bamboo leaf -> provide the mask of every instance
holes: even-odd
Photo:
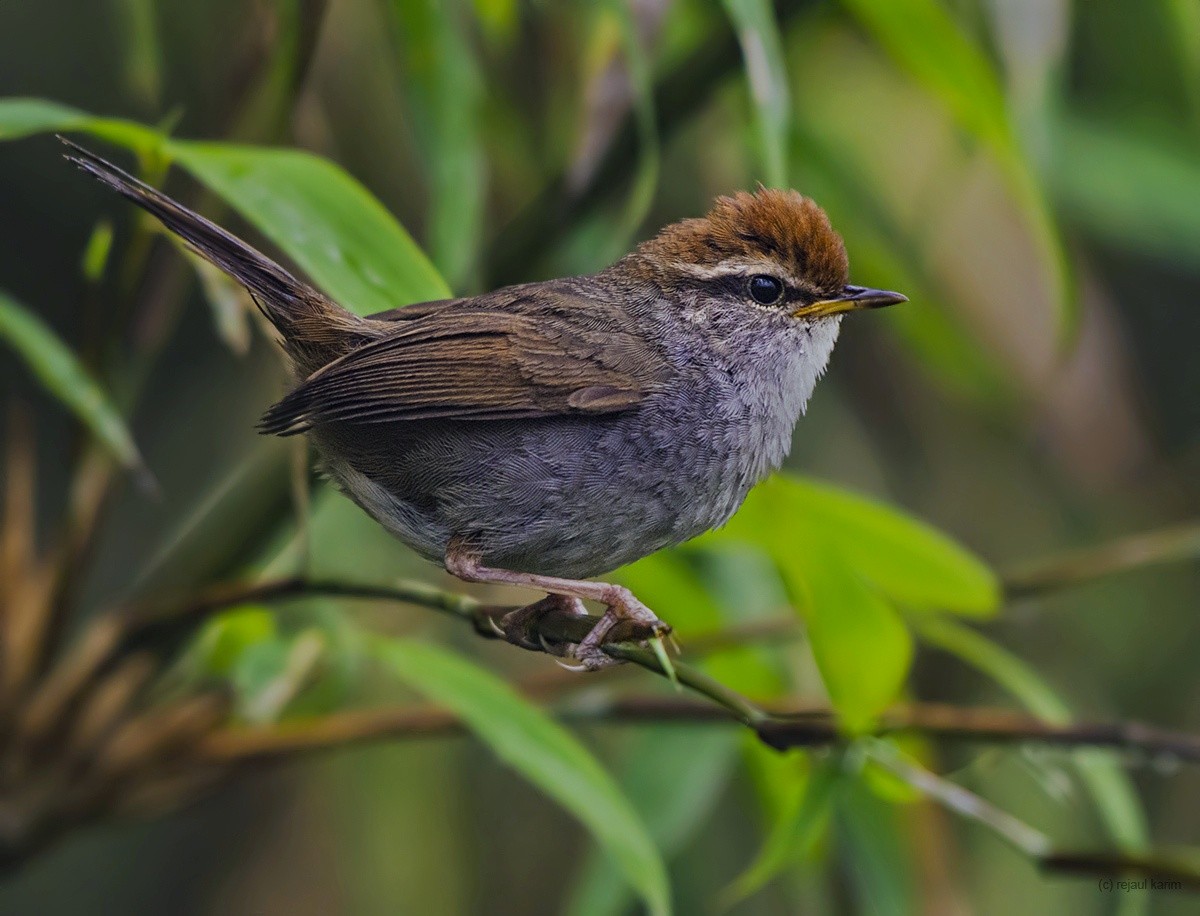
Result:
[[[24,361],[45,388],[74,413],[123,466],[140,474],[149,483],[149,474],[124,420],[107,393],[82,365],[73,353],[41,319],[0,290],[0,337],[7,342]]]
[[[146,108],[156,108],[161,100],[162,88],[163,52],[157,29],[155,3],[151,0],[119,0],[114,9],[120,19],[117,32],[124,42],[121,56],[126,84]]]
[[[779,499],[790,509],[802,514],[808,531],[817,537],[827,538],[848,565],[892,599],[913,608],[940,609],[973,616],[990,616],[999,608],[1000,588],[996,576],[982,561],[933,527],[890,507],[820,481],[778,474],[759,498],[768,501]]]
[[[229,203],[291,257],[327,293],[345,307],[364,315],[414,302],[447,297],[450,289],[409,235],[363,186],[333,163],[299,150],[248,147],[229,144],[168,140],[163,150]]]
[[[813,652],[830,697],[849,730],[863,729],[899,694],[912,658],[912,639],[895,605],[981,615],[992,613],[998,605],[999,589],[994,575],[984,564],[934,529],[891,509],[822,483],[778,474],[755,489],[727,526],[697,541],[700,547],[734,541],[753,545],[771,557],[795,605],[807,621]]]
[[[418,301],[448,297],[448,286],[410,236],[363,186],[334,163],[303,151],[171,139],[156,130],[128,121],[94,117],[72,108],[36,99],[0,99],[0,141],[47,131],[84,131],[137,152],[176,161],[229,203],[293,259],[327,293],[345,307],[364,315]]]
[[[596,837],[655,916],[671,913],[670,894],[665,864],[636,811],[594,757],[568,731],[517,694],[508,684],[478,666],[433,645],[409,640],[375,640],[374,655],[405,682],[431,700],[452,709],[502,759],[575,815]]]
[[[853,910],[880,916],[906,916],[923,911],[920,893],[912,864],[912,826],[910,816],[877,796],[860,780],[846,779],[835,799],[836,815],[834,830],[844,850],[844,860],[848,865],[848,879]]]
[[[92,120],[91,116],[77,109],[56,103],[34,98],[0,98],[0,140],[13,140],[39,133],[68,130]]]
[[[737,759],[741,736],[733,729],[696,729],[652,729],[638,733],[627,753],[618,777],[622,789],[643,817],[658,848],[668,855],[679,853],[717,806]],[[587,858],[564,911],[575,916],[617,916],[628,911],[631,895],[612,858],[597,849]]]
[[[981,560],[930,526],[892,508],[820,481],[779,473],[753,490],[728,527],[708,538],[734,538],[770,548],[777,560],[800,556],[815,542],[834,552],[847,567],[891,599],[916,608],[939,609],[976,616],[989,616],[998,608],[1000,592],[996,576]]]
[[[845,727],[851,731],[866,730],[877,715],[894,702],[907,677],[913,654],[911,634],[893,605],[828,545],[814,541],[785,561],[777,557],[777,562],[793,601],[805,619],[814,657],[826,687]]]

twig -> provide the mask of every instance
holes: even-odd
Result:
[[[1049,836],[965,788],[912,763],[888,743],[872,740],[864,742],[869,757],[910,785],[957,814],[992,831],[1048,873],[1109,876],[1129,874],[1168,883],[1170,887],[1200,889],[1200,871],[1168,856],[1056,849]],[[466,732],[463,722],[448,710],[429,705],[344,712],[308,722],[298,721],[267,728],[225,728],[209,734],[197,746],[197,756],[216,766],[277,760],[297,754],[381,739],[418,738]],[[899,731],[918,731],[930,737],[981,740],[1033,740],[1070,746],[1091,743],[1087,736],[1096,726],[1052,727],[1031,718],[1003,711],[917,704],[885,714],[875,734],[884,735]],[[697,724],[732,724],[730,711],[704,702],[671,697],[627,697],[602,704],[558,710],[559,717],[571,721]],[[840,744],[849,740],[837,730],[835,714],[826,708],[786,713],[761,713],[772,724],[788,715],[814,726],[800,743],[805,746]],[[1137,745],[1143,750],[1190,748],[1193,760],[1200,738],[1176,735],[1169,740]],[[770,731],[759,724],[758,735],[779,748],[763,734]],[[1134,735],[1139,727],[1121,726]]]
[[[870,734],[879,737],[911,732],[931,739],[1009,744],[1034,743],[1057,747],[1105,747],[1153,755],[1168,755],[1183,762],[1200,763],[1200,736],[1158,729],[1138,723],[1089,723],[1055,726],[1029,716],[995,708],[965,708],[939,704],[911,704],[886,711]],[[688,666],[681,666],[688,676],[685,684],[712,700],[715,692],[723,699],[712,702],[673,696],[628,696],[579,708],[566,707],[557,711],[565,719],[690,724],[748,724],[765,744],[779,750],[840,745],[853,739],[840,729],[835,711],[826,707],[774,706],[769,711],[723,687],[714,692],[711,680],[700,681]],[[369,741],[459,730],[459,720],[450,713],[430,706],[348,711],[308,721],[294,721],[269,729],[230,729],[212,739],[225,749],[221,754],[234,756],[333,746],[348,741]],[[582,684],[579,677],[527,681],[521,688],[526,695],[545,695]]]
[[[471,597],[417,582],[402,582],[388,587],[292,577],[276,580],[218,585],[180,602],[149,602],[108,613],[122,631],[121,643],[143,642],[163,631],[189,631],[197,621],[218,611],[243,604],[320,596],[402,602],[439,611],[470,623],[481,637],[499,639],[500,622],[514,607],[485,605]],[[679,682],[719,703],[744,724],[756,726],[767,715],[746,698],[698,670],[685,665],[675,665]],[[643,625],[629,620],[615,625],[602,649],[613,656],[666,676],[657,655],[640,644],[653,634]],[[598,616],[581,616],[552,612],[536,620],[536,631],[544,644],[552,647],[581,642],[600,620]]]
[[[382,586],[293,577],[259,582],[225,584],[208,589],[181,602],[148,602],[108,614],[122,638],[110,634],[90,655],[93,661],[114,651],[118,644],[164,627],[188,630],[207,615],[238,605],[321,596],[400,602],[439,611],[469,623],[484,638],[499,638],[495,628],[512,607],[484,605],[471,597],[414,581]],[[919,704],[890,710],[881,717],[876,734],[913,731],[944,738],[1000,742],[1036,742],[1064,746],[1097,746],[1173,756],[1184,762],[1200,763],[1200,736],[1168,731],[1137,722],[1050,724],[1036,718],[995,709],[968,709],[942,704]],[[677,662],[674,666],[680,683],[714,702],[736,720],[752,728],[766,744],[779,749],[824,745],[843,739],[835,714],[827,709],[767,709],[689,665]],[[600,618],[550,613],[534,623],[537,632],[549,646],[580,642]],[[657,674],[667,676],[655,654],[636,641],[648,635],[616,627],[613,640],[604,645],[605,652]],[[776,635],[776,624],[738,635],[749,636]],[[706,639],[710,645],[722,642],[712,634]],[[684,707],[677,704],[669,708],[677,715]]]
[[[868,754],[876,762],[908,784],[935,799],[949,809],[968,819],[983,824],[1028,857],[1040,861],[1052,851],[1052,843],[1048,836],[954,782],[943,778],[910,762],[891,745],[883,742],[871,742]]]
[[[954,812],[989,829],[1047,872],[1067,875],[1136,876],[1162,883],[1170,889],[1200,890],[1200,871],[1186,862],[1164,855],[1151,856],[1101,851],[1056,849],[1047,835],[961,786],[910,762],[893,747],[881,742],[874,742],[868,751],[869,757],[905,782]]]
[[[1064,747],[1101,747],[1172,757],[1184,762],[1200,763],[1200,735],[1165,730],[1137,722],[1052,724],[1030,716],[994,708],[967,708],[930,703],[910,705],[889,710],[881,716],[873,734],[880,735],[908,732],[939,738],[998,743],[1036,743]],[[806,712],[771,714],[757,729],[760,738],[770,745],[780,749],[828,744],[840,737],[835,713],[819,709]]]
[[[1015,569],[1004,577],[1004,592],[1010,600],[1035,596],[1141,567],[1179,561],[1200,559],[1200,524],[1192,523],[1137,534],[1026,564]]]
[[[204,590],[181,601],[148,601],[128,606],[116,613],[128,621],[129,628],[137,630],[163,624],[192,624],[215,612],[243,604],[313,597],[333,597],[401,602],[440,611],[475,621],[483,606],[473,598],[419,582],[403,581],[390,586],[349,583],[341,581],[289,577],[262,581],[225,583]]]

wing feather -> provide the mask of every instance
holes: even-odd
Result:
[[[436,419],[482,420],[614,412],[631,408],[672,375],[663,354],[633,330],[619,325],[609,310],[565,286],[518,287],[520,294],[426,304],[410,319],[389,312],[380,336],[314,372],[265,414],[258,428],[267,434],[294,435],[326,423],[386,423]]]

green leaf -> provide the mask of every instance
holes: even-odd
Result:
[[[113,227],[111,222],[107,220],[101,220],[95,226],[86,244],[81,261],[81,271],[85,279],[92,285],[97,285],[102,281],[109,262],[113,240]]]
[[[1108,244],[1200,269],[1200,161],[1193,149],[1139,124],[1072,117],[1059,124],[1052,174],[1054,190],[1064,209],[1088,232]]]
[[[889,507],[825,483],[792,475],[777,474],[754,489],[726,529],[708,537],[734,538],[769,547],[777,559],[801,561],[813,542],[833,550],[843,564],[890,598],[917,609],[940,609],[977,616],[992,615],[999,605],[1000,591],[996,576],[982,561],[930,526]]]
[[[767,185],[775,187],[789,187],[787,171],[787,148],[791,119],[791,102],[784,54],[778,25],[772,4],[767,0],[724,0],[724,5],[737,33],[756,114],[761,142],[763,169]]]
[[[278,632],[275,615],[268,609],[260,606],[244,606],[226,611],[207,621],[189,648],[187,663],[198,675],[205,677],[228,677],[244,653],[252,646],[278,639]]]
[[[726,528],[698,540],[699,547],[733,541],[754,545],[772,557],[794,603],[806,619],[813,652],[830,697],[848,729],[861,729],[894,700],[906,676],[912,655],[911,637],[893,602],[916,608],[941,608],[967,614],[988,614],[997,607],[999,591],[994,575],[978,560],[933,529],[895,511],[830,486],[791,476],[777,475],[755,488]]]
[[[263,606],[244,606],[224,612],[206,623],[183,657],[176,671],[181,689],[192,689],[217,677],[229,683],[234,699],[235,717],[244,722],[263,724],[275,721],[312,679],[317,666],[327,655],[329,640],[318,627],[308,627],[297,633],[280,633],[274,613]]]
[[[440,0],[391,0],[391,18],[404,59],[407,94],[413,114],[413,125],[429,179],[430,208],[428,247],[435,264],[455,289],[470,285],[477,263],[482,235],[486,185],[486,174],[480,120],[485,97],[482,80],[463,27],[460,3],[445,3]]]
[[[627,750],[618,777],[622,789],[644,819],[658,848],[669,856],[679,852],[691,839],[719,802],[738,756],[740,737],[737,730],[707,727],[697,728],[647,729],[639,732]],[[564,912],[580,916],[617,916],[628,911],[630,893],[611,858],[596,849],[587,858]]]
[[[93,120],[90,115],[68,106],[33,98],[0,98],[0,140],[12,140],[31,135],[51,131],[69,130]]]
[[[1200,114],[1200,6],[1190,0],[1166,0],[1166,12],[1171,22],[1169,33],[1173,38],[1179,63],[1181,81],[1191,103],[1193,119]]]
[[[367,190],[341,168],[317,156],[297,150],[175,140],[145,126],[122,120],[92,117],[71,108],[33,99],[0,99],[0,139],[11,139],[36,132],[82,130],[145,155],[161,156],[179,163],[230,204],[293,259],[323,290],[345,307],[364,315],[418,301],[448,297],[448,286],[409,235]]]
[[[779,566],[789,591],[805,620],[815,660],[831,700],[839,712],[845,727],[854,732],[868,729],[875,717],[894,701],[905,681],[912,659],[912,636],[895,608],[838,555],[837,551],[816,541]]]
[[[156,150],[165,137],[160,132],[140,124],[119,119],[97,117],[71,107],[36,98],[2,98],[0,102],[0,141],[13,140],[38,133],[82,130],[114,143],[125,146],[140,153]]]
[[[1024,213],[1034,240],[1047,263],[1052,299],[1059,311],[1060,329],[1068,339],[1077,326],[1078,316],[1074,284],[1064,242],[1043,191],[1016,136],[999,77],[982,50],[973,43],[938,0],[842,0],[888,52],[904,68],[944,103],[957,122],[987,146],[1002,170],[1014,200]]]
[[[842,860],[847,866],[847,880],[851,887],[852,911],[881,916],[905,916],[923,911],[915,877],[919,872],[915,865],[912,847],[912,823],[908,814],[879,798],[860,780],[846,779],[839,788],[836,798],[836,817],[834,829],[844,850]]]
[[[233,667],[231,678],[236,698],[236,715],[243,721],[255,724],[264,724],[276,721],[296,697],[311,681],[326,649],[326,643],[320,631],[311,628],[296,634],[248,645]]]
[[[105,391],[76,358],[74,354],[41,319],[0,290],[0,338],[6,341],[25,362],[44,387],[75,414],[124,467],[139,473],[149,480],[148,472],[123,418]]]
[[[312,280],[341,305],[363,315],[419,301],[447,297],[450,290],[422,252],[388,212],[362,185],[333,163],[299,150],[248,147],[229,144],[168,140],[163,150],[228,202],[302,267]]]
[[[772,879],[807,856],[826,826],[834,798],[834,791],[842,775],[842,758],[839,754],[831,756],[819,764],[797,788],[784,807],[780,809],[756,858],[731,884],[722,897],[727,907],[749,897],[764,887]]]
[[[921,639],[950,653],[992,678],[1035,715],[1053,724],[1068,725],[1072,717],[1068,706],[1039,675],[1022,660],[974,630],[947,618],[927,617],[914,622]],[[1144,814],[1130,780],[1112,754],[1101,752],[1076,753],[1073,758],[1080,773],[1092,796],[1111,837],[1126,851],[1144,851],[1148,844],[1148,832]]]
[[[761,487],[760,500],[799,514],[809,532],[828,541],[847,565],[889,597],[905,605],[922,609],[941,609],[974,616],[990,616],[999,608],[1000,588],[996,576],[982,561],[931,526],[884,505],[816,480],[778,475]]]
[[[641,819],[604,769],[572,734],[517,694],[508,684],[481,668],[434,645],[408,640],[380,640],[374,642],[374,654],[411,687],[457,714],[503,760],[548,794],[584,823],[618,865],[654,915],[671,913],[670,894],[665,866]]]
[[[493,41],[505,45],[510,42],[517,28],[519,17],[518,0],[472,0],[472,5],[483,31]]]

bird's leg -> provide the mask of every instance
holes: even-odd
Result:
[[[612,584],[570,579],[484,567],[470,551],[452,544],[445,553],[445,568],[453,575],[467,582],[506,584],[544,590],[550,595],[583,600],[593,600],[605,606],[606,611],[599,621],[571,653],[587,670],[594,670],[614,664],[616,660],[602,651],[601,646],[614,625],[624,620],[642,623],[656,635],[670,634],[670,628],[626,588]],[[533,612],[539,615],[547,612],[545,607]],[[527,616],[522,622],[527,628],[531,621]],[[538,608],[541,602],[521,611]]]

